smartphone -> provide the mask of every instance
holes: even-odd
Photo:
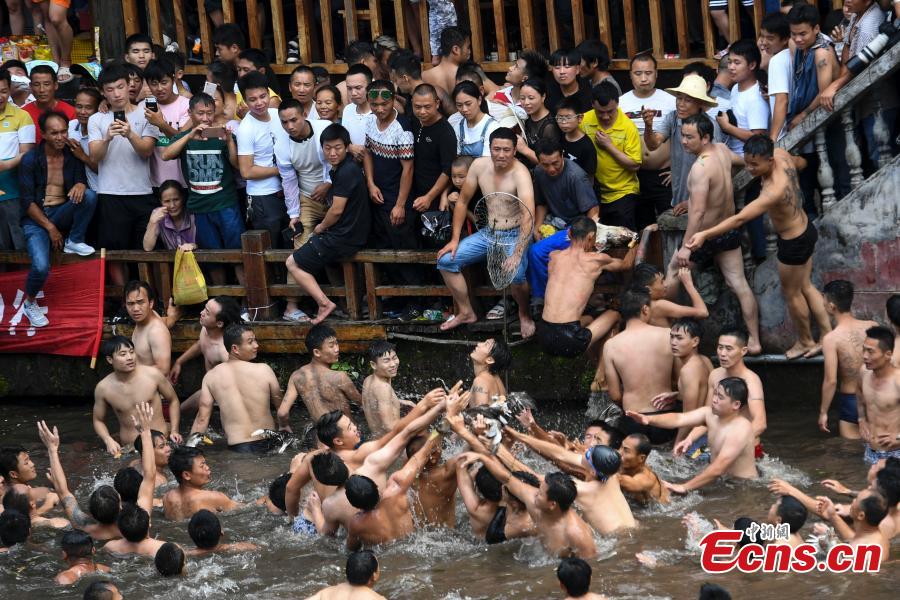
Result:
[[[296,229],[292,228],[289,226],[282,230],[281,234],[284,241],[289,244],[292,244],[294,239],[302,235],[304,230],[302,223],[296,223]]]
[[[152,112],[158,112],[159,109],[157,99],[152,96],[148,96],[145,100],[145,104],[146,108]]]
[[[226,129],[223,127],[210,127],[202,130],[202,139],[220,139],[225,137]]]
[[[207,94],[215,99],[216,92],[219,86],[214,82],[206,81],[203,88],[203,93]]]
[[[114,111],[114,120],[121,121],[127,121],[127,119],[125,111]]]

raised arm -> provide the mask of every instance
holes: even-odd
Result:
[[[397,459],[404,450],[410,440],[433,422],[444,408],[444,402],[439,402],[424,414],[411,422],[399,433],[385,445],[367,456],[364,463],[368,469],[387,470]]]
[[[40,437],[47,449],[50,466],[50,471],[48,475],[71,523],[77,527],[84,527],[90,523],[90,519],[79,507],[76,499],[68,488],[65,474],[59,456],[59,447],[60,441],[57,426],[51,432],[44,421],[39,421],[37,425]]]
[[[436,406],[446,398],[446,392],[441,388],[435,388],[427,393],[408,413],[395,424],[389,432],[377,439],[366,443],[361,448],[365,448],[372,452],[376,451],[384,447],[395,437],[402,433],[410,424]],[[460,382],[452,389],[456,389],[462,383]]]
[[[482,454],[481,459],[483,463],[490,473],[515,496],[525,503],[529,510],[533,508],[534,498],[534,488],[528,484],[512,476],[509,470],[494,456]]]
[[[432,430],[426,442],[413,456],[409,458],[404,466],[390,477],[399,488],[400,493],[405,494],[419,474],[427,461],[429,456],[436,445],[438,444],[441,437],[440,433]]]
[[[579,473],[583,475],[587,474],[581,463],[582,456],[561,447],[557,444],[537,439],[529,435],[518,432],[512,428],[506,427],[505,432],[514,439],[521,442],[545,458],[552,461],[559,466]]]
[[[730,467],[738,457],[742,450],[742,440],[736,437],[727,440],[712,462],[700,473],[688,481],[678,486],[667,485],[671,490],[678,493],[682,493],[703,487],[715,481],[721,476],[727,472]]]
[[[286,513],[292,517],[298,516],[300,508],[300,502],[303,488],[312,480],[310,464],[311,458],[318,452],[310,452],[304,458],[296,469],[291,474],[291,476],[286,485],[285,496]]]
[[[468,453],[460,454],[461,458],[456,463],[456,469],[457,485],[467,511],[471,514],[475,513],[480,506],[480,498],[476,491],[473,479],[468,469],[471,464],[479,459],[476,454]]]
[[[153,407],[148,403],[142,403],[136,407],[134,413],[131,418],[141,438],[143,451],[141,461],[143,473],[143,478],[138,494],[137,505],[144,509],[148,514],[152,512],[153,504],[153,496],[156,485],[156,468],[151,431],[152,427]]]

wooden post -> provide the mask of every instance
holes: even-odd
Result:
[[[242,234],[242,259],[244,270],[248,309],[256,309],[255,315],[251,310],[251,316],[260,317],[264,320],[274,318],[276,312],[274,304],[270,297],[268,287],[268,270],[266,261],[263,253],[271,248],[270,236],[268,230],[251,230]]]
[[[492,0],[495,31],[497,46],[498,62],[504,62],[508,60],[508,52],[504,6],[503,0]]]
[[[555,50],[559,48],[559,31],[555,13],[554,0],[546,0],[547,28],[548,38],[551,48]]]
[[[765,0],[754,0],[753,12],[755,33],[758,39],[761,32],[761,22],[766,13],[765,4]]]
[[[354,0],[344,0],[345,37],[346,44],[349,44],[359,38],[358,29],[357,25],[355,4]]]
[[[660,0],[649,0],[649,13],[651,29],[652,51],[658,60],[663,58],[665,51],[663,42],[662,27],[662,21]]]
[[[125,33],[126,37],[135,33],[140,32],[140,26],[138,17],[136,1],[134,0],[123,0],[122,3]]]
[[[598,24],[598,28],[601,40],[606,44],[608,50],[611,58],[615,55],[615,49],[612,47],[609,8],[609,0],[597,0]]]
[[[394,8],[396,39],[400,47],[407,47],[406,25],[402,2],[395,1],[393,2]],[[371,25],[373,31],[372,36],[373,40],[381,34],[382,30],[382,24],[380,16],[376,24],[374,18],[372,19],[373,23]],[[420,10],[427,10],[427,3],[419,3]],[[377,25],[378,30],[378,34],[374,33]]]
[[[334,46],[332,25],[331,0],[320,0],[320,8],[322,15],[322,40],[324,53],[323,54],[326,63],[330,64],[334,63],[335,58],[334,53]],[[308,65],[311,60],[311,49],[310,52],[310,59],[304,58],[304,63]],[[311,17],[307,17],[307,24],[308,22]],[[345,102],[350,99],[344,99]]]
[[[197,0],[197,4],[200,26],[201,44],[204,58],[204,62],[208,63],[212,62],[215,53],[212,47],[212,40],[210,22],[205,9],[204,0]]]
[[[262,32],[258,26],[258,11],[260,10],[257,4],[257,0],[246,0],[247,16],[247,25],[249,32],[249,39],[250,47],[257,48],[261,48],[262,44]]]
[[[431,56],[430,37],[430,29],[428,17],[428,10],[427,3],[420,3],[418,12],[419,16],[419,27],[421,35],[423,60],[426,65],[430,65]]]
[[[365,262],[364,269],[367,299],[370,320],[376,320],[381,318],[382,314],[382,310],[381,303],[376,291],[378,280],[375,264],[370,262]]]
[[[637,52],[637,43],[635,37],[635,25],[633,0],[623,0],[623,8],[625,32],[627,53],[629,57],[633,57]]]
[[[360,300],[356,279],[356,271],[352,262],[343,262],[342,267],[346,294],[345,298],[348,312],[352,320],[359,320],[361,317]]]
[[[176,33],[176,40],[182,52],[187,56],[188,50],[185,27],[184,22],[184,13],[183,0],[173,0],[173,9]]]
[[[741,0],[728,0],[729,33],[729,43],[739,40],[741,36],[740,17],[742,9]]]
[[[472,54],[474,62],[478,63],[482,63],[485,59],[480,10],[480,4],[479,0],[468,0],[469,18],[471,33]]]
[[[581,43],[585,37],[583,0],[571,0],[573,16],[573,30],[574,42],[576,45]]]
[[[236,23],[234,5],[234,0],[222,0],[222,9],[224,21],[230,23]]]
[[[169,299],[172,295],[172,285],[173,281],[172,276],[172,265],[166,261],[161,263],[158,263],[160,284],[159,293],[163,302],[167,304]]]
[[[276,64],[286,64],[286,59],[287,43],[284,24],[284,17],[282,0],[271,0],[271,19],[273,30],[273,34],[276,57]]]
[[[103,0],[93,0],[91,7],[95,25],[99,27],[100,58],[104,60],[121,57],[124,52],[124,46],[123,23],[125,19],[125,3],[114,2],[108,3]]]
[[[676,26],[679,54],[682,59],[687,59],[690,55],[688,35],[688,22],[686,12],[685,2],[675,1],[674,6],[676,21]]]
[[[702,15],[705,49],[707,59],[713,59],[715,55],[715,46],[716,30],[713,29],[708,2],[701,1],[701,15]]]
[[[519,50],[536,48],[536,38],[534,25],[532,4],[530,0],[518,0],[519,15],[520,21],[520,30],[522,46]]]
[[[162,30],[162,21],[159,0],[148,0],[147,4],[150,30],[150,34],[153,42],[158,44],[163,45]]]
[[[382,33],[381,23],[382,19],[379,0],[368,0],[369,12],[369,17],[371,32],[371,39],[373,40]],[[400,17],[402,22],[402,2],[394,2],[396,9],[400,11]],[[398,42],[403,47],[403,43],[399,42],[399,37]]]

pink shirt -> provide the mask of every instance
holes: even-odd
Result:
[[[176,180],[184,187],[185,183],[181,170],[181,161],[177,159],[169,161],[163,161],[161,157],[163,150],[171,143],[171,138],[162,135],[158,138],[150,164],[151,182],[153,187],[158,187],[167,180]],[[178,95],[176,100],[168,105],[158,104],[159,108],[166,122],[177,130],[190,120],[189,111],[189,99]]]

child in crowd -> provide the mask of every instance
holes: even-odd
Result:
[[[584,116],[578,112],[578,101],[572,97],[567,97],[562,99],[557,107],[556,122],[563,135],[561,141],[565,158],[571,159],[589,175],[593,176],[596,171],[597,161],[597,155],[593,144],[586,134],[580,128]]]

